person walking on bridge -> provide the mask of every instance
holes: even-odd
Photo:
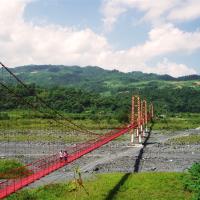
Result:
[[[65,161],[69,160],[68,159],[68,155],[67,151],[64,151],[63,156]]]
[[[62,150],[60,150],[59,155],[60,161],[62,161],[64,157],[64,154]]]

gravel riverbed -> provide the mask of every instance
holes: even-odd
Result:
[[[164,134],[154,131],[151,134],[145,145],[130,145],[130,141],[119,140],[115,140],[88,154],[68,165],[52,173],[38,181],[30,185],[29,187],[34,187],[45,184],[66,181],[73,178],[73,170],[78,165],[84,177],[89,177],[97,173],[122,172],[133,172],[156,171],[172,171],[181,172],[187,169],[195,162],[200,162],[200,144],[183,145],[171,144],[166,141],[171,138],[190,135],[191,134],[200,134],[200,130],[196,129],[192,130],[172,132]],[[0,142],[0,157],[11,157],[15,156],[25,163],[30,162],[42,156],[45,156],[48,152],[55,153],[66,146],[70,146],[72,144],[56,144],[36,143],[16,142],[18,143],[10,142],[11,143]]]

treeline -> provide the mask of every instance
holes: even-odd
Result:
[[[42,103],[38,101],[34,94],[36,94],[46,102],[50,106],[55,109],[66,113],[70,113],[79,114],[86,117],[91,115],[94,119],[97,116],[101,118],[116,118],[120,121],[126,121],[128,117],[130,111],[131,105],[131,95],[139,95],[148,100],[148,102],[153,102],[157,114],[175,113],[182,112],[191,112],[196,113],[200,112],[200,90],[194,89],[196,88],[186,87],[173,89],[171,88],[163,88],[161,89],[156,86],[152,85],[142,88],[134,88],[130,90],[119,91],[113,94],[113,93],[107,95],[76,88],[72,87],[66,88],[58,87],[48,88],[39,87],[33,84],[29,85],[30,90],[28,91],[22,87],[17,85],[13,86],[13,85],[8,87],[13,91],[13,95],[4,88],[0,88],[0,110],[2,111],[16,109],[26,109],[30,108],[29,103],[33,105],[38,108],[43,107]]]

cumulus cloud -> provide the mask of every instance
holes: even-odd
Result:
[[[183,21],[192,20],[200,17],[200,1],[198,0],[171,0],[163,1],[165,0],[160,1],[144,0],[104,0],[103,6],[102,7],[103,19],[104,26],[106,31],[111,31],[114,25],[122,14],[126,12],[130,9],[137,9],[142,12],[144,13],[140,20],[140,22],[145,21],[151,22],[154,26],[154,24],[158,24],[177,21]]]
[[[23,12],[26,5],[28,1],[23,0],[15,1],[11,1],[1,0],[0,13],[0,23],[1,27],[0,32],[0,44],[1,48],[0,52],[0,56],[9,60],[9,64],[14,65],[18,64],[37,63],[67,63],[72,64],[77,62],[77,60],[79,64],[91,64],[87,61],[92,58],[97,59],[97,55],[105,51],[109,50],[109,46],[105,38],[99,35],[95,34],[92,30],[88,29],[80,30],[75,30],[71,28],[58,26],[55,25],[37,26],[30,23],[26,23],[23,19]]]
[[[125,71],[140,70],[147,71],[147,67],[146,67],[145,63],[158,56],[163,56],[166,54],[174,53],[183,51],[185,53],[190,53],[195,50],[200,48],[200,32],[194,32],[194,33],[182,31],[175,27],[171,24],[166,24],[159,27],[152,29],[149,33],[149,37],[147,41],[143,44],[135,46],[127,50],[121,51],[112,52],[110,56],[106,58],[102,64],[106,63],[110,66],[119,66],[119,69]],[[180,71],[181,73],[181,68]]]
[[[198,0],[187,0],[180,4],[180,6],[173,9],[171,11],[168,16],[167,15],[168,20],[177,21],[186,21],[195,19],[199,17],[200,17],[200,1]]]
[[[162,1],[142,0],[104,0],[103,7],[102,5],[103,20],[104,26],[106,30],[107,31],[111,31],[116,21],[118,20],[119,16],[131,9],[135,8],[143,12],[144,12],[144,16],[141,19],[141,21],[151,21],[152,23],[156,23],[156,24],[162,21],[162,16],[171,8],[172,8],[181,2],[181,0],[172,0]]]
[[[190,68],[187,66],[183,64],[179,64],[172,62],[168,61],[165,57],[162,62],[159,62],[156,66],[152,68],[148,68],[147,71],[150,72],[155,72],[155,71],[159,74],[168,74],[174,77],[180,77],[180,76],[196,74],[197,73],[194,69]]]
[[[82,30],[78,30],[73,28],[54,25],[39,26],[32,23],[25,22],[23,18],[24,9],[30,0],[23,0],[13,1],[1,0],[0,3],[0,55],[1,61],[8,65],[13,66],[29,64],[54,64],[77,65],[97,65],[109,69],[116,69],[127,72],[130,71],[138,70],[146,72],[157,72],[172,73],[172,68],[168,65],[173,64],[173,70],[176,67],[180,74],[195,72],[193,69],[189,70],[188,66],[167,62],[163,63],[170,68],[168,69],[163,67],[162,63],[157,66],[159,68],[149,68],[146,63],[157,56],[164,55],[168,53],[178,52],[182,51],[186,52],[190,52],[200,48],[200,32],[197,31],[192,33],[188,32],[184,32],[175,27],[171,24],[165,24],[154,28],[149,32],[149,36],[146,42],[128,49],[115,51],[108,42],[105,36],[96,33],[88,28]],[[173,74],[178,76],[177,72]]]
[[[167,53],[179,52],[182,51],[187,52],[191,52],[199,48],[200,48],[200,31],[192,32],[185,32],[175,27],[171,24],[165,24],[158,27],[152,29],[149,33],[149,40],[147,41],[143,44],[132,48],[130,51],[134,51],[140,56],[147,59],[160,55],[163,55]]]

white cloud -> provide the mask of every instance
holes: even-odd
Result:
[[[147,69],[147,70],[149,73],[152,72],[157,72],[159,74],[168,74],[174,77],[180,77],[180,76],[196,74],[197,73],[194,69],[190,68],[187,66],[183,64],[179,64],[172,62],[168,61],[165,57],[162,62],[158,63],[155,67]]]
[[[192,32],[185,32],[175,27],[171,24],[165,24],[158,27],[152,29],[149,33],[149,39],[143,44],[136,47],[133,47],[132,50],[139,54],[137,55],[141,56],[146,59],[150,59],[151,58],[159,55],[163,55],[167,53],[179,52],[182,51],[187,52],[191,52],[199,48],[200,48],[200,31]]]
[[[31,63],[64,63],[73,64],[77,62],[82,65],[91,64],[92,60],[91,59],[92,57],[95,61],[97,59],[98,55],[110,49],[110,48],[105,38],[100,35],[96,34],[90,29],[78,30],[70,28],[66,28],[59,26],[51,25],[41,26],[37,26],[30,23],[26,23],[23,19],[23,12],[26,5],[28,1],[11,1],[1,0],[0,5],[0,27],[1,25],[0,34],[0,57],[8,60],[10,65],[15,65]]]
[[[149,37],[147,41],[140,45],[125,50],[115,51],[108,42],[104,36],[95,33],[90,29],[77,30],[69,27],[64,27],[53,25],[38,26],[24,21],[23,14],[26,4],[30,1],[24,0],[20,0],[16,1],[12,0],[1,0],[0,3],[0,55],[1,61],[8,65],[13,66],[31,64],[54,64],[77,65],[97,65],[109,69],[117,69],[123,71],[129,71],[138,70],[146,72],[151,71],[151,70],[145,63],[158,56],[163,56],[168,53],[178,52],[182,51],[186,52],[190,52],[200,48],[200,32],[191,33],[182,31],[170,24],[166,24],[152,29],[149,33]],[[179,74],[191,73],[191,71],[187,70],[181,65],[172,64],[179,69]],[[167,69],[160,67],[159,70],[154,72],[167,73]],[[171,69],[169,66],[169,73],[171,73]]]
[[[145,21],[151,22],[153,25],[157,25],[162,23],[166,23],[170,22],[171,23],[175,21],[183,21],[192,20],[200,17],[200,1],[198,0],[162,0],[158,1],[146,0],[104,0],[104,2],[102,6],[103,19],[104,26],[106,31],[111,31],[114,25],[117,21],[119,17],[130,9],[138,9],[138,10],[143,12],[143,16],[140,20],[140,22]]]
[[[200,17],[200,1],[198,0],[187,0],[180,4],[180,6],[173,9],[171,11],[168,16],[168,20],[177,21],[184,21],[193,20],[199,17]]]
[[[162,0],[158,2],[159,1],[145,0],[104,0],[103,7],[102,5],[103,20],[105,28],[107,31],[111,31],[113,27],[113,26],[119,17],[121,15],[129,10],[134,8],[144,12],[144,16],[141,19],[141,21],[150,21],[154,24],[158,24],[162,22],[164,20],[163,18],[163,14],[164,14],[171,8],[172,8],[181,2],[181,0],[168,0],[166,1]]]
[[[165,25],[152,29],[149,33],[149,37],[147,41],[143,44],[133,47],[127,50],[114,52],[105,60],[102,64],[107,63],[108,66],[119,66],[119,69],[123,71],[141,70],[146,71],[146,67],[145,63],[158,56],[165,56],[166,54],[179,52],[180,54],[181,50],[184,54],[200,49],[200,32],[196,32],[192,33],[188,32],[184,32],[175,27],[171,24],[165,24]],[[181,74],[181,68],[180,71]]]

